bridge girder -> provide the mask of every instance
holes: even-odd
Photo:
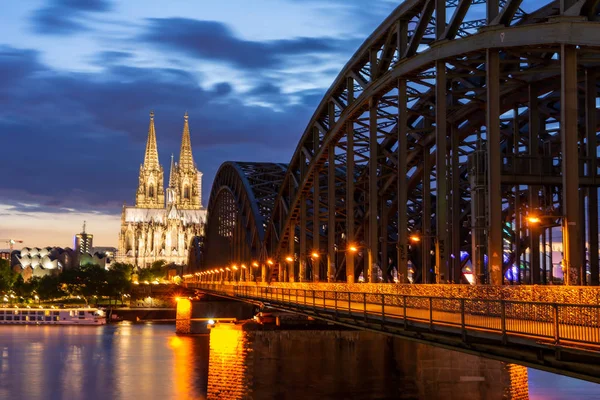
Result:
[[[567,283],[580,283],[585,273],[585,238],[598,237],[596,212],[598,180],[597,137],[599,119],[597,105],[600,32],[598,1],[553,1],[528,14],[521,9],[523,1],[460,1],[409,0],[401,4],[371,35],[348,62],[325,95],[304,132],[274,197],[262,237],[263,259],[272,258],[280,280],[354,280],[361,275],[368,281],[390,280],[395,268],[400,281],[407,281],[411,264],[413,281],[421,282],[462,281],[465,262],[470,262],[479,282],[502,284],[507,264],[529,262],[527,282],[538,283],[552,279],[540,265],[539,246],[552,236],[551,224],[562,221]],[[553,222],[537,231],[524,223],[526,213],[551,213]],[[589,258],[592,284],[598,284],[598,256]],[[423,240],[417,245],[409,243],[409,234],[419,232]],[[588,254],[598,254],[598,240],[589,240]]]
[[[204,264],[222,268],[230,267],[235,263],[241,268],[242,264],[247,268],[248,279],[257,272],[252,264],[264,255],[264,250],[263,246],[267,221],[270,217],[275,199],[284,174],[287,168],[286,164],[270,163],[236,162],[227,162],[220,167],[216,175],[209,199]]]

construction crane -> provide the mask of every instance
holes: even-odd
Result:
[[[11,239],[0,239],[0,243],[5,243],[9,244],[10,248],[10,252],[12,253],[13,249],[13,245],[16,243],[23,243],[23,240]]]

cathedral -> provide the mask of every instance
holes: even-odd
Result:
[[[184,124],[178,164],[171,158],[168,187],[164,190],[164,171],[159,162],[153,111],[150,115],[150,121],[144,161],[140,167],[138,187],[135,198],[135,206],[123,206],[119,239],[119,245],[116,261],[129,263],[141,268],[149,267],[154,261],[164,260],[168,263],[186,264],[188,256],[188,249],[195,237],[203,235],[206,212],[201,203],[202,189],[202,173],[197,169],[193,159],[187,112],[184,117]]]

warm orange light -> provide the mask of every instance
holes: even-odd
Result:
[[[253,267],[258,267],[259,266],[258,262],[254,261],[252,264]]]
[[[311,254],[311,257],[314,258],[319,258],[319,253],[315,251],[314,250]]]
[[[409,237],[409,239],[410,241],[415,242],[420,242],[421,240],[420,236],[419,236],[415,234],[414,234]]]
[[[237,271],[238,270],[237,266],[234,265],[232,268],[233,268],[233,270]]]
[[[534,215],[530,216],[529,215],[526,219],[529,223],[533,224],[537,224],[541,222],[541,219],[538,217]]]
[[[246,269],[246,267],[243,263],[241,266],[242,269]]]
[[[351,245],[348,247],[348,251],[354,253],[355,253],[359,250],[358,249],[355,245]]]
[[[273,260],[269,259],[267,260],[267,264],[272,265],[274,264]]]
[[[224,268],[227,270],[225,271],[230,271],[230,268],[228,267]],[[233,267],[236,269],[237,271],[237,267]]]
[[[224,272],[226,271],[222,268],[221,267],[220,272]]]
[[[180,297],[175,297],[175,301],[178,302],[180,299]]]
[[[284,259],[289,262],[293,262],[294,260],[292,256],[288,256]]]

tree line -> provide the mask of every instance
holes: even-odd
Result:
[[[13,271],[10,267],[8,260],[0,260],[0,294],[6,295],[12,295],[24,302],[31,301],[37,297],[40,301],[47,301],[67,297],[80,297],[88,303],[96,303],[99,298],[107,298],[111,301],[120,299],[123,295],[131,293],[132,277],[141,282],[160,280],[166,277],[168,268],[164,260],[157,261],[148,268],[142,270],[135,276],[133,265],[124,263],[113,263],[108,270],[96,264],[89,264],[70,269],[65,269],[59,274],[53,274],[40,277],[35,276],[25,282],[21,274]]]

